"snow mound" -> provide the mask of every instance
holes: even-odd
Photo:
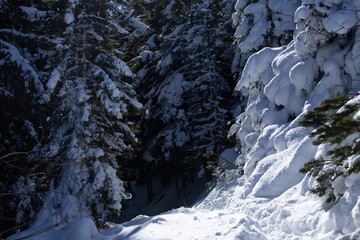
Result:
[[[210,211],[181,208],[154,217],[140,216],[122,225],[116,227],[102,234],[98,239],[106,240],[125,239],[200,239],[242,239],[246,240],[257,239],[265,240],[266,238],[262,233],[260,225],[255,221],[245,214],[230,212],[218,211],[220,210]]]
[[[66,224],[58,224],[50,227],[46,226],[45,227],[41,226],[24,231],[18,234],[13,235],[7,239],[10,240],[21,239],[44,240],[50,240],[48,239],[57,240],[62,240],[66,239],[73,240],[87,240],[91,239],[99,233],[93,221],[89,218],[81,218]]]

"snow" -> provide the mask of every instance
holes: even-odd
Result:
[[[143,50],[140,54],[142,61],[145,62],[151,59],[154,54],[152,51],[146,50],[144,52]]]
[[[179,107],[182,101],[181,96],[183,92],[182,79],[183,81],[183,75],[179,73],[176,73],[172,75],[163,82],[167,83],[165,88],[162,88],[158,98],[158,102],[165,101],[167,101],[172,104]]]
[[[167,16],[167,18],[170,18],[171,16],[171,12],[172,8],[175,4],[175,1],[173,0],[170,4],[169,3],[163,11],[163,14]]]
[[[233,25],[236,26],[236,31],[234,37],[238,39],[237,43],[239,50],[243,53],[253,52],[261,49],[262,47],[271,46],[271,44],[275,47],[276,43],[274,42],[269,45],[268,41],[269,36],[273,35],[278,37],[282,36],[287,39],[291,37],[289,33],[295,28],[291,18],[299,5],[301,1],[285,0],[264,0],[253,2],[254,1],[238,0],[235,5],[236,12],[232,14]]]
[[[267,5],[269,9],[287,13],[296,11],[294,20],[297,24],[293,41],[283,47],[265,48],[253,54],[248,60],[237,83],[236,88],[245,98],[245,110],[237,117],[236,122],[230,129],[229,135],[234,135],[242,143],[240,156],[234,149],[226,149],[220,156],[240,165],[238,169],[229,169],[227,178],[223,181],[219,181],[215,188],[204,198],[191,207],[175,209],[152,217],[141,215],[127,222],[119,224],[104,232],[98,232],[92,220],[82,217],[81,203],[69,194],[56,195],[56,191],[50,193],[50,197],[69,205],[67,214],[77,214],[79,219],[67,224],[36,235],[35,239],[86,239],[112,240],[123,239],[238,239],[246,240],[261,239],[285,239],[292,240],[305,239],[333,240],[360,238],[360,174],[338,177],[332,184],[335,195],[343,195],[338,202],[330,204],[325,203],[326,198],[312,194],[308,191],[317,185],[316,178],[299,173],[299,169],[308,161],[319,156],[325,157],[329,146],[325,145],[316,146],[312,144],[313,139],[307,136],[311,129],[299,127],[299,123],[307,112],[320,104],[323,100],[344,93],[346,88],[356,85],[360,78],[359,66],[360,62],[359,42],[360,30],[353,31],[356,42],[352,45],[341,39],[329,40],[333,33],[344,34],[354,29],[359,19],[358,12],[353,10],[354,6],[359,7],[359,1],[323,0],[303,1],[302,6],[294,10],[295,3],[286,10],[274,0]],[[268,9],[264,7],[266,1],[251,2],[238,0],[235,7],[238,12],[232,15],[236,28],[235,37],[241,39],[238,46],[242,52],[252,51],[262,45],[269,26],[266,17]],[[184,83],[182,74],[176,72],[164,78],[158,100],[176,106],[180,106]],[[123,195],[122,182],[116,178],[116,170],[106,164],[101,165],[97,159],[93,162],[94,174],[94,183],[97,187],[106,185],[106,175],[116,179],[121,187],[107,194],[112,194],[119,200],[129,197]],[[92,185],[84,186],[90,194],[78,193],[86,173],[86,166],[69,166],[63,171],[63,175],[76,176],[76,181],[57,187],[68,194],[65,187],[70,186],[73,192],[95,201],[95,197],[91,194]],[[162,76],[173,63],[173,56],[169,53],[159,63],[157,68]],[[111,92],[113,97],[118,97],[120,93],[115,84],[109,78],[105,78],[102,88]],[[177,133],[172,132],[163,136],[174,138],[176,146],[182,146],[186,137],[178,126]],[[14,239],[42,229],[42,225],[37,223],[30,229],[9,238]],[[115,106],[110,99],[103,99],[103,103],[108,111],[118,112],[119,106]],[[181,117],[184,113],[172,107],[162,118],[170,120],[170,115]],[[98,148],[87,149],[87,154],[97,158],[104,155],[104,151]],[[38,217],[45,222],[54,212],[44,207]],[[58,79],[53,73],[46,87],[53,90]],[[249,20],[238,13],[242,11],[248,15],[253,15],[254,25],[249,29]],[[354,156],[347,160],[351,167],[360,163],[359,156]],[[14,62],[20,59],[17,52],[11,50]],[[152,53],[144,51],[140,56],[144,59],[148,58]],[[163,11],[170,14],[174,1]],[[275,27],[283,32],[288,26],[283,25]],[[354,98],[349,102],[359,104],[359,98]],[[121,205],[118,200],[113,209],[120,209]],[[1,42],[8,49],[13,49],[9,44]],[[102,205],[97,205],[97,211],[102,212]],[[197,176],[202,177],[201,170]],[[343,10],[338,9],[340,3]],[[97,71],[95,75],[103,73]]]
[[[328,17],[324,19],[323,23],[327,31],[331,32],[335,32],[339,34],[344,34],[348,32],[357,22],[358,20],[356,16],[356,11],[345,10],[341,10],[333,13]]]
[[[143,34],[147,32],[149,28],[148,26],[137,19],[133,17],[131,17],[130,20],[130,24],[136,28],[139,32]]]
[[[295,13],[294,18],[294,22],[297,23],[301,20],[306,20],[309,15],[308,9],[304,6],[302,6],[298,8]]]
[[[69,11],[65,14],[64,19],[65,23],[69,25],[70,24],[75,21],[74,13],[71,11]]]
[[[224,184],[213,189],[206,198],[190,208],[181,208],[151,217],[141,215],[128,222],[118,225],[104,232],[98,233],[90,219],[80,219],[62,227],[57,227],[48,232],[37,235],[35,239],[62,239],[66,236],[71,236],[71,239],[85,239],[85,237],[101,240],[140,239],[229,239],[287,239],[291,240],[300,239],[337,239],[346,234],[350,236],[358,236],[358,232],[353,230],[360,227],[360,187],[356,184],[359,180],[359,175],[354,175],[344,181],[340,179],[335,184],[340,185],[344,191],[344,185],[352,190],[346,191],[343,198],[332,208],[326,212],[322,207],[322,202],[307,191],[314,185],[314,180],[297,172],[298,167],[316,152],[316,147],[311,144],[311,139],[307,138],[303,128],[299,128],[289,135],[303,141],[293,141],[289,148],[262,159],[251,172],[250,177],[245,176],[233,178]],[[19,237],[34,231],[33,229],[20,233]]]
[[[126,63],[120,59],[114,56],[112,59],[113,61],[113,63],[119,72],[123,72],[122,73],[129,77],[133,77],[135,76],[130,69]]]
[[[314,58],[309,58],[304,62],[300,61],[292,67],[289,73],[290,80],[293,85],[299,90],[303,89],[307,91],[308,92],[310,92],[313,86],[313,84],[312,80],[316,78],[318,74],[317,64]]]
[[[8,56],[6,58],[10,57],[10,61],[15,63],[21,68],[23,72],[30,75],[33,79],[36,90],[40,93],[43,92],[44,88],[42,84],[39,79],[39,77],[37,73],[33,67],[32,67],[27,59],[23,57],[15,46],[10,43],[4,41],[0,39],[1,49],[1,51],[5,52]],[[26,86],[27,82],[26,84],[25,82],[25,88]]]
[[[56,69],[54,69],[46,85],[49,91],[50,89],[50,92],[53,92],[57,84],[60,79],[60,74],[58,70]]]
[[[42,17],[46,16],[47,12],[45,11],[39,11],[37,8],[33,7],[20,6],[19,8],[28,15],[30,21],[33,22],[41,18]]]
[[[251,195],[246,198],[241,197],[245,187],[242,179],[234,179],[221,188],[215,188],[202,202],[191,208],[180,208],[152,217],[141,215],[128,222],[116,226],[107,231],[94,235],[93,239],[105,240],[130,239],[216,239],[290,239],[335,239],[341,236],[338,230],[345,227],[345,223],[350,219],[359,216],[359,199],[352,204],[355,207],[350,216],[346,217],[342,211],[348,211],[344,204],[340,203],[339,207],[328,212],[322,210],[321,203],[313,196],[307,192],[311,180],[306,177],[302,181],[291,187],[277,197],[259,197]],[[75,236],[70,239],[86,239],[76,237],[97,232],[91,229],[93,225],[89,220],[81,225],[77,222],[69,223],[75,227],[67,228],[56,228],[49,233],[38,235],[36,239],[60,239],[65,236]],[[340,213],[344,218],[344,223],[331,221],[334,214],[341,209]]]
[[[77,240],[88,240],[99,233],[93,221],[89,218],[81,218],[67,224],[66,223],[55,225],[49,230],[47,226],[43,227],[40,226],[35,232],[33,228],[18,234],[13,235],[7,239],[9,240],[23,238],[28,238],[34,240],[45,240],[49,239],[56,240],[70,239]],[[81,231],[78,230],[81,229]]]
[[[167,71],[168,68],[172,65],[173,61],[172,55],[170,54],[167,55],[167,56],[160,61],[158,62],[157,66],[157,70],[161,71],[160,72],[160,75],[164,75]]]
[[[74,11],[76,6],[77,3],[78,5],[78,1],[72,0],[68,0],[69,6],[66,10],[66,12],[64,18],[64,22],[68,25],[75,21]]]
[[[31,136],[35,139],[37,139],[38,135],[33,125],[30,121],[26,120],[24,122],[24,130],[28,132],[30,136]]]
[[[93,157],[98,158],[104,155],[104,151],[100,148],[90,148],[88,151],[88,156],[95,156]]]

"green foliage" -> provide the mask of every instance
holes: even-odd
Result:
[[[320,105],[305,115],[303,121],[298,125],[305,127],[312,127],[315,129],[308,135],[311,137],[317,137],[313,142],[314,145],[327,144],[336,146],[325,154],[330,157],[330,160],[325,160],[322,158],[313,159],[306,163],[299,171],[304,174],[308,174],[316,178],[318,186],[309,191],[320,196],[327,195],[327,202],[337,201],[340,197],[333,194],[332,182],[339,176],[347,176],[352,173],[356,173],[360,171],[359,166],[349,166],[346,160],[352,156],[358,155],[360,151],[360,146],[355,136],[360,133],[360,120],[354,116],[360,109],[360,105],[355,103],[350,103],[351,98],[345,95],[340,95],[324,101]]]
[[[206,190],[208,191],[212,190],[215,186],[217,181],[218,182],[226,182],[228,178],[228,175],[229,171],[233,171],[230,169],[234,169],[236,168],[236,164],[221,156],[217,154],[213,151],[206,151],[202,156],[209,160],[206,163],[206,169],[215,177],[216,181],[210,181],[206,183]],[[219,164],[218,159],[220,159],[220,163]]]
[[[213,156],[216,156],[216,153],[213,151],[206,151],[203,155],[204,157],[208,159]]]
[[[45,105],[46,99],[44,92],[44,86],[51,73],[52,63],[50,59],[51,51],[56,45],[51,42],[50,38],[44,37],[49,31],[49,23],[42,18],[51,18],[50,13],[36,18],[30,19],[27,13],[22,10],[21,6],[29,6],[27,1],[1,1],[0,6],[0,14],[1,18],[0,25],[0,77],[0,100],[1,104],[0,119],[0,239],[5,238],[9,235],[28,226],[42,206],[43,200],[53,175],[57,174],[59,167],[40,156],[39,150],[47,141],[47,137],[49,133],[47,120],[48,110]],[[44,13],[48,10],[47,6],[40,1],[33,1],[33,7]]]
[[[145,115],[142,122],[142,154],[144,169],[151,165],[151,175],[160,177],[164,186],[172,181],[179,181],[178,193],[182,192],[186,193],[186,188],[195,181],[200,170],[205,170],[205,178],[211,177],[211,171],[205,167],[208,160],[216,162],[217,158],[209,154],[202,155],[207,151],[221,152],[225,147],[224,140],[226,136],[227,120],[231,117],[229,109],[231,94],[230,82],[232,81],[231,69],[228,63],[232,58],[231,40],[225,29],[224,25],[227,20],[220,16],[218,10],[223,8],[219,1],[212,1],[210,5],[203,1],[180,1],[156,0],[145,4],[145,9],[148,15],[142,18],[150,27],[150,36],[146,44],[141,50],[148,51],[146,56],[139,61],[139,78],[138,91],[142,101],[151,114]],[[139,178],[149,178],[144,173]],[[216,38],[218,44],[212,44]]]

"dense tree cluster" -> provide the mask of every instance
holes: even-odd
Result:
[[[134,117],[140,113],[142,106],[137,100],[132,85],[134,75],[122,58],[125,42],[138,32],[146,31],[147,27],[132,16],[129,9],[117,2],[109,1],[67,1],[1,1],[0,9],[2,18],[0,30],[0,70],[1,74],[0,87],[0,94],[2,106],[1,117],[1,180],[1,231],[7,230],[16,224],[25,223],[19,227],[27,226],[38,215],[38,224],[45,220],[48,224],[71,220],[83,216],[92,216],[100,225],[112,216],[120,213],[122,199],[129,198],[120,179],[118,164],[119,157],[129,156],[138,141],[134,133],[135,126]]]
[[[161,12],[162,16],[155,25],[163,27],[154,29],[154,34],[150,37],[141,54],[143,66],[138,73],[140,80],[139,91],[149,112],[142,122],[143,130],[143,153],[144,167],[147,173],[160,178],[164,187],[171,182],[175,182],[178,192],[186,191],[186,185],[191,184],[204,174],[197,174],[204,172],[207,159],[202,156],[207,151],[212,150],[218,153],[225,147],[225,139],[226,124],[229,118],[229,100],[231,96],[231,70],[227,62],[231,61],[232,55],[230,32],[231,26],[227,20],[228,15],[220,10],[224,3],[217,1],[202,1],[192,2],[172,1]]]
[[[206,160],[202,155],[208,150],[220,152],[225,147],[226,124],[229,118],[232,73],[228,63],[232,57],[230,16],[233,5],[229,2],[211,1],[184,2],[180,1],[133,1],[129,4],[121,1],[83,1],[79,0],[41,1],[24,1],[0,1],[1,22],[0,27],[0,95],[2,106],[0,126],[1,186],[1,231],[4,236],[31,223],[40,224],[53,224],[91,215],[99,226],[120,213],[122,200],[130,198],[122,180],[135,179],[140,183],[148,180],[149,194],[151,199],[151,183],[154,178],[160,178],[164,186],[171,182],[175,183],[179,194],[185,193],[187,185],[204,176]],[[151,29],[137,18],[140,14]],[[144,103],[146,112],[138,99]],[[136,78],[133,70],[139,71]]]
[[[313,143],[320,146],[315,158],[306,164],[300,171],[314,176],[317,184],[311,191],[332,201],[337,202],[346,190],[345,178],[359,171],[359,113],[358,81],[360,73],[358,61],[360,55],[359,2],[351,0],[304,1],[294,0],[202,0],[191,1],[185,0],[124,1],[111,0],[0,0],[0,192],[0,229],[2,237],[33,224],[52,225],[82,217],[92,217],[98,226],[105,227],[107,221],[119,215],[122,209],[123,200],[130,198],[132,189],[126,188],[127,182],[147,188],[147,204],[155,202],[155,186],[165,194],[172,185],[178,197],[186,204],[189,189],[197,182],[205,183],[211,176],[207,163],[209,156],[215,159],[228,145],[226,130],[231,117],[233,77],[241,76],[235,88],[240,92],[242,102],[238,106],[237,112],[243,109],[228,133],[239,140],[241,153],[236,162],[245,178],[251,178],[260,161],[268,156],[289,149],[295,141],[288,132],[301,132],[298,123],[303,115],[302,126],[315,128],[309,137],[317,137]],[[252,192],[253,185],[248,183],[245,187],[244,197]]]

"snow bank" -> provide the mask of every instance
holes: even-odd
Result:
[[[18,234],[15,234],[8,238],[8,240],[24,239],[41,240],[62,240],[66,239],[73,240],[87,240],[91,239],[99,233],[93,221],[89,218],[80,218],[70,223],[58,224],[50,227],[46,226],[45,227],[41,226],[24,231]]]
[[[259,224],[247,215],[220,210],[209,211],[181,208],[153,217],[139,216],[128,222],[104,233],[98,239],[106,240],[125,239],[211,239],[241,239],[245,240],[258,239],[265,240],[266,238],[261,232]]]
[[[242,153],[238,161],[244,173],[241,181],[243,186],[237,194],[247,202],[249,198],[256,202],[263,198],[266,203],[258,207],[267,209],[271,206],[267,203],[276,201],[282,207],[277,210],[279,215],[275,222],[279,232],[290,235],[273,238],[265,228],[267,238],[276,239],[296,239],[293,235],[299,234],[305,240],[307,235],[310,239],[334,239],[343,235],[357,236],[359,231],[357,224],[359,220],[357,213],[360,183],[356,180],[359,174],[352,176],[346,181],[340,177],[333,185],[335,192],[345,193],[341,200],[334,205],[329,205],[322,199],[309,195],[308,190],[316,186],[316,181],[299,173],[299,169],[308,161],[317,156],[325,153],[324,146],[314,146],[307,135],[311,129],[298,128],[298,123],[306,112],[319,105],[321,101],[346,92],[346,90],[358,86],[359,71],[352,67],[359,64],[357,43],[346,41],[341,37],[332,39],[333,33],[348,34],[360,20],[355,11],[356,1],[308,1],[296,10],[294,19],[297,24],[294,39],[285,49],[277,48],[266,48],[251,56],[245,67],[236,89],[247,97],[246,111],[239,115],[229,134],[236,135],[242,144]],[[233,207],[236,200],[223,198],[221,189],[211,193],[206,202],[200,205],[204,208],[221,206],[225,203],[216,204],[217,198],[227,201],[226,208]],[[282,210],[293,204],[283,198],[287,195],[290,199],[296,197],[293,208],[297,208],[297,204],[307,204],[311,202],[319,208],[314,213],[312,209],[304,209],[308,216],[299,220],[296,216],[302,213],[292,210]],[[244,211],[250,210],[241,202],[237,205]],[[358,31],[350,37],[358,39]],[[266,221],[265,226],[274,224]],[[253,211],[260,212],[254,208]]]

